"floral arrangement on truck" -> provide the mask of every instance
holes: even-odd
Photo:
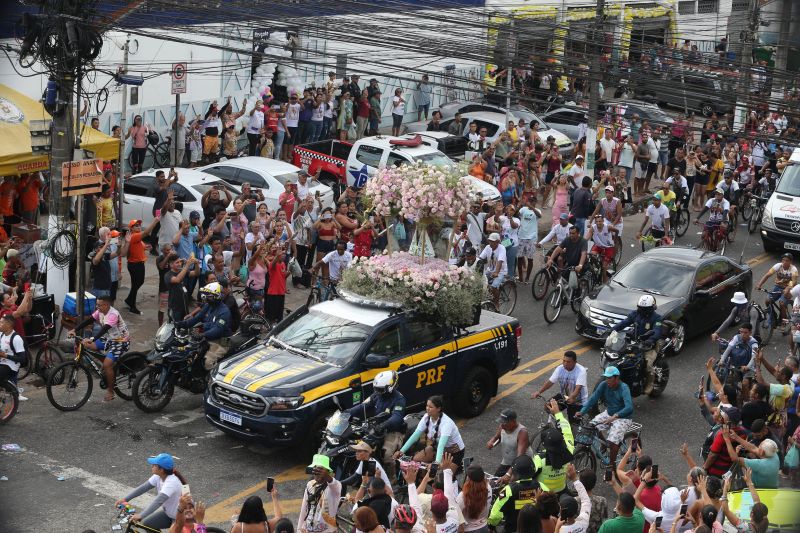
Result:
[[[471,187],[469,179],[455,169],[418,164],[379,169],[377,176],[367,181],[365,192],[370,212],[389,220],[399,214],[415,223],[416,227],[409,252],[391,252],[385,255],[355,260],[343,273],[340,287],[345,291],[366,298],[394,303],[453,326],[466,326],[474,324],[485,289],[482,277],[468,268],[451,265],[446,260],[435,257],[434,248],[430,243],[429,229],[442,226],[446,218],[457,220],[469,207]],[[448,246],[446,257],[451,253]]]

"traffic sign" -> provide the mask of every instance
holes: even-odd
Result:
[[[171,94],[185,94],[187,85],[187,63],[175,63],[172,67],[172,85]]]

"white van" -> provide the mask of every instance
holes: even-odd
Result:
[[[774,193],[770,197],[765,208],[761,223],[761,236],[765,251],[774,252],[784,250],[800,252],[800,148],[796,148],[790,159],[790,163],[781,174]]]

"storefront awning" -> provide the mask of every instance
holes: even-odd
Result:
[[[0,176],[16,175],[29,172],[49,169],[49,154],[32,154],[29,125],[31,121],[51,119],[41,103],[0,83]],[[119,140],[87,127],[83,129],[81,148],[94,152],[94,157],[107,160],[117,158],[119,149]]]

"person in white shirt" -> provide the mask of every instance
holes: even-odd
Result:
[[[261,100],[258,100],[255,105],[254,109],[251,111],[246,130],[248,141],[248,155],[253,156],[257,155],[258,146],[261,134],[264,128],[264,123],[265,119],[263,109],[263,104]]]
[[[405,113],[405,108],[406,102],[402,96],[403,90],[402,88],[395,88],[395,94],[392,100],[392,117],[393,121],[392,130],[392,136],[400,136],[400,129]]]
[[[352,252],[347,251],[347,243],[341,240],[337,242],[336,249],[326,254],[321,260],[316,262],[312,268],[315,273],[324,265],[326,265],[329,273],[328,277],[330,281],[338,282],[341,278],[342,271],[348,267],[353,258]]]
[[[566,472],[567,477],[573,482],[573,486],[578,495],[578,499],[568,494],[562,494],[559,501],[561,511],[555,530],[558,533],[585,533],[589,525],[589,521],[592,507],[591,500],[585,488],[582,483],[578,478],[574,465],[568,464]],[[640,486],[644,486],[643,482]]]
[[[152,466],[152,476],[144,483],[132,491],[122,499],[117,501],[115,505],[120,505],[128,502],[156,487],[158,494],[147,507],[131,517],[131,521],[141,522],[143,526],[155,529],[165,529],[170,527],[176,516],[183,485],[180,475],[174,468],[174,460],[172,456],[166,453],[162,453],[156,456],[148,458],[147,462]]]
[[[672,175],[666,181],[676,195],[679,203],[685,204],[689,197],[689,191],[688,182],[686,178],[680,174],[680,170],[676,168],[673,170]]]
[[[569,175],[574,189],[577,189],[581,187],[583,177],[586,175],[585,169],[583,165],[584,161],[584,157],[580,154],[576,156],[575,161],[573,165],[570,169],[568,175]]]
[[[445,452],[449,453],[456,464],[460,464],[464,456],[465,446],[458,428],[453,420],[443,412],[443,398],[439,396],[431,396],[426,402],[426,413],[422,418],[414,432],[394,455],[395,459],[399,458],[417,444],[421,437],[425,437],[423,448],[414,455],[413,460],[431,463],[441,463]]]
[[[337,527],[335,523],[331,525],[325,519],[325,514],[335,518],[338,511],[342,489],[341,482],[334,478],[330,463],[330,459],[327,455],[315,454],[309,467],[313,473],[313,478],[307,483],[301,504],[296,531],[300,533],[337,533]]]
[[[555,224],[551,229],[549,233],[536,244],[537,248],[542,248],[544,244],[554,240],[556,246],[567,238],[569,233],[569,229],[573,226],[568,221],[569,217],[567,213],[562,213],[559,218],[559,224]]]
[[[590,253],[595,253],[599,255],[602,263],[603,273],[603,283],[607,282],[608,276],[608,267],[612,262],[616,254],[616,245],[614,237],[619,232],[616,228],[605,221],[603,215],[597,214],[587,234],[586,239],[593,243]]]
[[[604,158],[604,165],[598,165],[599,170],[611,169],[613,165],[613,155],[617,145],[616,141],[612,138],[613,132],[611,128],[605,128],[604,137],[599,141],[601,150],[602,150]]]
[[[473,247],[477,248],[480,247],[483,242],[484,232],[484,227],[486,218],[486,214],[481,209],[481,205],[479,201],[472,201],[470,212],[466,215],[467,228],[467,233],[469,240]]]
[[[650,232],[651,236],[657,239],[661,239],[669,232],[670,214],[669,210],[666,206],[662,204],[660,197],[654,195],[652,204],[647,207],[644,220],[637,235],[637,239],[641,239],[645,228],[650,221]]]
[[[530,276],[533,268],[538,235],[538,219],[542,217],[542,211],[535,207],[537,197],[525,195],[522,200],[522,206],[517,213],[520,221],[520,226],[518,231],[519,245],[517,253],[517,265],[518,277],[526,283],[530,280]]]
[[[15,317],[11,314],[6,314],[0,320],[0,382],[13,381],[16,377],[21,364],[24,363],[27,357],[24,341],[22,337],[14,331]]]
[[[537,392],[532,395],[534,399],[539,398],[549,389],[554,385],[558,383],[560,392],[567,404],[567,412],[570,419],[574,419],[574,414],[579,411],[584,403],[588,399],[587,376],[587,368],[577,363],[577,355],[573,350],[568,350],[563,354],[562,364],[555,369],[550,377],[540,388]]]
[[[508,275],[507,258],[506,250],[504,246],[500,245],[500,235],[497,233],[491,233],[488,238],[488,243],[477,258],[484,261],[486,265],[484,273],[490,288],[495,306],[497,307],[499,302],[499,290]]]
[[[506,246],[507,266],[507,271],[509,276],[513,277],[515,272],[516,264],[516,258],[519,245],[519,234],[520,220],[514,216],[516,208],[511,204],[505,207],[505,214],[497,219],[501,226],[502,234],[502,239],[509,243],[510,240],[510,245]]]
[[[649,190],[651,178],[657,173],[660,147],[660,140],[656,139],[652,136],[648,137],[647,144],[650,150],[650,158],[648,164],[644,187],[645,192]]]

